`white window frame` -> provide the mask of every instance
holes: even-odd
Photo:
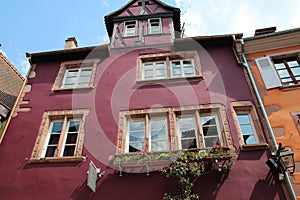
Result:
[[[64,74],[64,79],[62,84],[62,88],[65,89],[79,88],[83,88],[88,87],[91,81],[92,76],[93,72],[93,69],[88,67],[83,67],[85,68],[76,68],[66,69],[65,76]],[[67,77],[68,79],[68,73],[71,71],[77,71],[74,85],[71,85],[70,87],[66,85]],[[82,83],[78,82],[80,81],[80,78],[82,78],[82,72],[86,70],[90,70],[89,80],[90,81],[86,82],[86,85],[80,86],[78,85]]]
[[[214,117],[216,124],[215,124],[217,131],[218,141],[220,145],[223,145],[223,140],[221,135],[220,126],[219,120],[217,114],[203,114],[205,115],[200,115],[200,120],[201,124],[199,125],[202,127],[200,127],[202,131],[201,130],[202,134],[201,135],[203,139],[203,142],[204,148],[210,148],[212,147],[207,147],[205,140],[207,138],[212,138],[216,136],[204,136],[203,129],[203,127],[201,119],[203,117]]]
[[[145,80],[150,80],[161,79],[165,79],[167,75],[166,62],[164,61],[158,61],[156,62],[144,62],[142,68],[142,79]],[[148,66],[146,67],[150,67],[152,66],[151,70],[153,74],[153,78],[147,78],[145,75],[145,71],[146,71],[145,67],[147,64]],[[157,73],[158,68],[159,70],[158,63],[159,63],[163,63],[164,76],[159,76]],[[152,65],[148,65],[149,64],[150,64]]]
[[[176,117],[177,119],[177,125],[178,125],[177,129],[178,141],[179,145],[179,149],[183,149],[182,146],[182,134],[180,130],[181,126],[179,120],[181,118],[193,118],[195,125],[194,130],[195,128],[195,134],[196,144],[196,148],[199,148],[199,143],[198,134],[197,121],[195,115],[191,114],[187,115],[181,115]],[[192,138],[184,138],[187,139],[194,139]]]
[[[192,59],[181,59],[179,60],[171,60],[170,63],[171,78],[184,77],[192,77],[196,75],[194,60]],[[180,66],[181,74],[180,76],[176,76],[173,71],[173,68],[172,63],[174,63],[175,62],[180,62]],[[186,76],[185,71],[185,67],[187,66],[192,66],[193,72],[193,74],[189,76]],[[186,64],[184,64],[184,61],[189,61],[192,63],[188,65]]]
[[[127,126],[126,131],[126,137],[125,152],[128,153],[135,153],[129,151],[130,137],[130,122],[133,121],[143,121],[144,123],[144,138],[143,151],[152,152],[160,152],[158,151],[152,151],[151,146],[151,120],[154,119],[165,119],[165,120],[167,124],[166,131],[166,135],[168,132],[168,122],[167,115],[163,115],[166,113],[162,113],[161,116],[150,117],[149,114],[146,114],[142,116],[138,117],[132,117],[134,118],[128,117],[126,125]],[[167,135],[167,149],[161,151],[168,151],[169,149],[169,140]]]
[[[195,121],[195,127],[196,145],[197,147],[195,148],[200,148],[201,145],[204,149],[205,148],[212,148],[207,146],[205,143],[205,139],[211,137],[209,136],[204,136],[203,132],[203,128],[201,120],[202,117],[207,117],[209,116],[214,117],[214,118],[216,122],[217,133],[218,138],[218,142],[222,145],[223,143],[222,134],[221,136],[220,126],[217,114],[212,114],[214,113],[209,114],[205,114],[201,115],[198,110],[196,113],[187,115],[182,115],[184,117],[188,116],[189,117],[193,117]],[[178,121],[178,118],[181,117],[181,115],[178,116],[180,117],[177,117],[177,126],[178,124],[177,130],[179,145],[179,149],[182,149],[182,144],[181,139],[182,136],[180,130],[180,125]],[[201,144],[200,143],[199,138],[201,138]]]
[[[138,28],[137,20],[131,20],[129,21],[125,21],[124,24],[123,28],[124,26],[123,36],[125,37],[129,37],[136,36],[137,34],[137,26]],[[130,26],[134,23],[130,24],[127,23],[130,23],[133,22],[135,23],[135,27],[134,28],[130,28],[127,26]]]
[[[162,32],[162,22],[161,18],[151,18],[149,19],[148,20],[148,34],[161,34]],[[158,26],[153,26],[153,23],[157,23],[157,22],[150,22],[153,20],[158,20],[158,24]]]
[[[248,135],[251,135],[249,136],[253,135],[255,139],[255,142],[257,142],[253,144],[258,144],[259,142],[259,140],[257,136],[257,132],[256,132],[253,120],[250,112],[248,113],[237,113],[237,118],[240,115],[247,115],[249,118],[251,127],[253,131],[253,133]],[[247,134],[243,134],[241,126],[245,124],[242,124],[238,121],[240,131],[241,135],[242,138],[245,145],[247,145],[246,141],[244,140],[244,136]]]

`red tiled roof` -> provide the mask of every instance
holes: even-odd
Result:
[[[17,70],[1,52],[0,53],[0,104],[4,105],[6,107],[11,110],[18,95],[23,83],[24,79],[20,73]]]

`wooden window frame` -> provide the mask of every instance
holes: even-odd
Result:
[[[293,86],[298,85],[300,84],[300,79],[298,80],[296,80],[296,77],[300,77],[300,75],[296,76],[294,74],[292,71],[292,69],[296,68],[300,68],[300,61],[299,56],[295,56],[289,55],[290,56],[278,57],[272,57],[272,60],[274,64],[274,67],[282,83],[283,87]],[[281,70],[285,70],[288,72],[289,76],[290,77],[280,77],[279,72],[279,71],[283,71]],[[290,67],[288,64],[289,61],[296,61],[298,64],[298,66],[294,67]],[[280,64],[284,64],[285,68],[279,69],[277,69],[275,65],[280,63]],[[283,82],[283,78],[284,80],[285,78],[289,78],[293,80],[288,82]],[[285,84],[287,83],[292,83],[290,84]]]
[[[138,21],[136,20],[130,20],[128,21],[124,21],[123,30],[123,37],[133,37],[137,36],[138,25]],[[134,33],[133,35],[129,34],[128,35],[128,30],[132,30],[127,28],[129,27],[127,26],[130,26],[126,24],[131,22],[135,22]]]
[[[213,113],[216,117],[218,121],[219,125],[219,131],[220,141],[223,146],[231,149],[235,148],[233,146],[232,140],[229,129],[229,125],[227,120],[226,109],[224,105],[220,104],[209,104],[205,105],[201,105],[180,107],[170,108],[158,108],[138,110],[126,111],[121,111],[119,118],[119,125],[117,145],[117,154],[128,154],[127,148],[128,148],[127,141],[128,143],[127,122],[128,119],[140,116],[166,116],[168,124],[169,151],[175,151],[180,150],[180,147],[178,133],[177,116],[179,115],[194,114],[199,112],[205,114],[209,113]],[[205,148],[203,144],[203,139],[201,135],[202,134],[202,129],[197,128],[197,135],[200,149]],[[147,149],[146,147],[145,151],[148,152]]]
[[[178,52],[170,53],[150,54],[144,55],[139,56],[138,60],[137,61],[137,70],[136,77],[137,83],[154,83],[167,81],[194,80],[192,79],[198,80],[202,80],[203,78],[200,61],[199,54],[197,51],[182,51]],[[166,64],[166,73],[165,78],[155,79],[150,79],[144,80],[143,72],[143,64],[146,63],[150,63],[152,62],[165,62]],[[194,72],[195,72],[193,76],[172,77],[171,66],[171,62],[173,61],[177,61],[179,60],[192,60],[192,61],[194,68]]]
[[[148,33],[149,35],[162,34],[162,19],[160,18],[151,18],[149,19],[148,20]],[[159,27],[158,25],[159,32],[155,33],[157,32],[153,33],[153,30],[151,20],[159,20]]]
[[[53,111],[49,111],[44,113],[38,135],[35,144],[31,157],[29,160],[30,163],[49,162],[76,162],[85,160],[85,158],[82,154],[83,147],[84,133],[84,127],[89,110],[85,109],[80,109],[76,110],[71,110]],[[67,127],[67,123],[73,120],[80,121],[80,126],[77,138],[76,147],[74,152],[74,156],[63,156],[62,153],[67,133],[66,129]],[[63,121],[63,125],[59,142],[58,146],[53,157],[45,157],[45,149],[48,145],[49,139],[49,131],[51,122]]]
[[[98,64],[100,61],[100,59],[85,59],[87,60],[70,61],[61,63],[59,71],[54,83],[53,88],[52,86],[52,91],[68,90],[79,89],[83,89],[94,88],[94,84],[96,73],[96,68]],[[86,69],[91,69],[91,75],[90,80],[88,84],[88,86],[80,87],[78,87],[78,83],[75,87],[69,87],[65,88],[64,85],[64,83],[67,73],[68,70],[77,70]]]
[[[268,145],[265,140],[264,137],[262,129],[256,110],[252,102],[248,101],[242,101],[240,102],[231,102],[231,108],[233,117],[236,127],[236,129],[239,135],[239,142],[241,150],[249,150],[264,149],[268,147]],[[254,131],[256,135],[257,143],[255,144],[245,144],[240,126],[237,115],[239,114],[249,114],[251,117],[252,122]]]

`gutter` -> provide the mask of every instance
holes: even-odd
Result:
[[[245,56],[243,52],[241,55],[243,60],[243,66],[247,71],[256,96],[260,107],[266,122],[267,126],[269,132],[276,151],[278,150],[278,147],[274,133],[271,126],[265,109],[261,98],[254,80],[253,75],[251,71]],[[290,178],[286,170],[284,174],[288,189],[292,200],[297,200],[297,198],[295,194],[291,183]],[[244,45],[244,41],[243,39],[239,39],[242,45],[242,48]]]

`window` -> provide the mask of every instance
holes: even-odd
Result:
[[[292,54],[284,55],[275,55],[271,57],[269,56],[264,57],[256,59],[256,62],[261,74],[263,80],[266,87],[266,89],[270,89],[283,86],[284,87],[299,85],[300,81],[300,64],[299,55],[295,55],[295,53],[290,53]]]
[[[250,101],[244,101],[240,102],[232,102],[231,105],[233,115],[234,119],[239,135],[239,139],[241,147],[241,149],[254,148],[263,148],[267,147],[267,144],[265,143],[260,123],[259,124],[259,119],[255,109],[253,105]]]
[[[198,53],[194,51],[189,52],[177,52],[176,54],[168,53],[164,54],[146,55],[140,56],[139,61],[139,67],[137,73],[138,80],[144,81],[155,80],[173,79],[184,78],[202,78],[200,63]]]
[[[123,35],[124,37],[135,36],[137,33],[137,21],[133,20],[135,21],[128,21],[124,22],[124,30]]]
[[[241,131],[241,135],[242,133],[243,140],[245,144],[256,144],[257,142],[256,135],[253,124],[250,114],[237,114],[238,121]]]
[[[163,108],[127,111],[122,111],[120,114],[118,141],[118,153],[150,152],[164,151],[199,148],[211,148],[217,143],[228,147],[232,147],[232,140],[229,131],[228,123],[226,117],[225,106],[218,104],[213,104],[209,105],[205,105],[171,108]]]
[[[92,69],[90,68],[81,68],[79,69],[67,69],[65,74],[64,81],[63,80],[62,88],[77,88],[90,86],[89,85],[92,73]]]
[[[84,127],[85,119],[88,113],[88,110],[81,110],[63,111],[51,111],[44,113],[42,122],[37,140],[30,160],[31,162],[62,161],[78,161],[84,159],[81,154],[82,154],[84,131]]]
[[[299,134],[300,132],[300,111],[294,111],[292,112],[291,113],[291,114],[297,127]]]
[[[92,88],[94,83],[97,63],[101,60],[97,59],[86,59],[88,60],[80,61],[76,61],[64,62],[62,63],[57,76],[53,87],[52,90],[65,90],[81,88]]]
[[[147,80],[160,79],[166,78],[166,62],[146,62],[148,63],[143,63],[143,80]]]
[[[143,117],[128,119],[128,129],[127,133],[128,137],[128,146],[126,149],[127,152],[151,151],[151,152],[168,150],[168,142],[167,125],[167,121],[166,117],[149,117],[149,115],[146,115]],[[149,123],[149,127],[145,125]]]
[[[148,34],[161,34],[162,32],[161,19],[159,18],[155,18],[153,19],[148,19]]]
[[[195,67],[192,59],[188,59],[190,60],[181,60],[171,61],[171,77],[190,77],[195,75]]]
[[[199,118],[200,112],[199,114],[197,110],[196,114],[185,116],[178,116],[177,118],[178,128],[180,140],[180,144],[181,149],[185,149],[198,148],[200,147],[199,140],[203,141],[201,145],[202,148],[208,148],[213,147],[216,143],[221,142],[222,144],[222,138],[221,140],[219,130],[219,126],[217,123],[217,117],[216,115],[206,114],[204,112],[203,116],[200,116]],[[199,134],[197,130],[201,130]],[[197,121],[201,121],[198,124]],[[197,138],[200,137],[200,139]]]
[[[300,80],[300,70],[299,59],[296,57],[289,57],[291,58],[277,59],[273,59],[274,65],[280,78],[283,85],[285,86],[299,84]]]

